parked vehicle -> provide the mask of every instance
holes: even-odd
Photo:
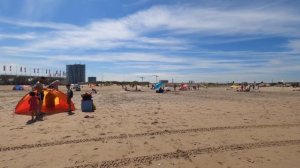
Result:
[[[76,91],[81,91],[81,88],[79,84],[74,84],[72,89],[74,89]]]

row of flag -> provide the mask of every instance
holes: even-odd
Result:
[[[65,71],[57,70],[52,73],[51,74],[51,70],[49,69],[47,69],[44,71],[46,75],[60,77],[66,76],[66,75]],[[36,74],[43,73],[39,68],[33,68],[33,73]],[[26,73],[28,69],[25,67],[21,66],[19,70],[19,72],[24,73],[22,72]],[[6,65],[3,65],[3,71],[6,72],[7,72],[7,68]],[[12,66],[9,66],[9,72],[13,71],[12,70]],[[31,70],[30,68],[30,72],[31,74]]]

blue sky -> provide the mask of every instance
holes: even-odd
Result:
[[[288,0],[255,0],[249,1],[233,0],[229,1],[219,0],[83,0],[0,0],[0,65],[19,67],[35,68],[57,70],[65,70],[65,64],[84,63],[87,67],[87,76],[97,76],[100,81],[102,73],[104,80],[141,80],[136,76],[144,76],[147,81],[155,82],[154,75],[158,75],[160,79],[173,79],[177,82],[193,80],[197,82],[258,81],[300,81],[300,1]],[[1,67],[0,73],[4,73]]]

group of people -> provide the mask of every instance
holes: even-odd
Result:
[[[42,110],[42,108],[44,101],[45,94],[44,93],[44,86],[46,79],[45,77],[40,77],[38,81],[33,88],[31,92],[29,92],[29,94],[30,98],[28,103],[29,103],[31,115],[31,120],[28,121],[27,124],[30,124],[36,121],[43,121],[43,118],[45,114]],[[69,115],[73,115],[74,114],[71,109],[72,102],[73,92],[70,87],[70,83],[66,85],[67,90],[67,94],[66,92],[67,97],[68,109],[68,113]],[[58,89],[58,82],[54,82],[51,86],[51,84],[47,87],[54,89]]]
[[[236,91],[243,92],[248,92],[252,90],[256,90],[255,89],[259,90],[259,85],[256,85],[255,83],[253,84],[249,84],[251,85],[245,84],[241,84],[239,88],[238,87]]]

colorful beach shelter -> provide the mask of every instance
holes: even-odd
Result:
[[[164,87],[164,83],[160,82],[155,84],[154,83],[154,88],[155,90],[159,90],[159,89]]]
[[[179,90],[188,90],[188,84],[181,84]]]
[[[13,90],[24,90],[24,86],[22,85],[15,85],[13,88]]]
[[[42,112],[47,113],[45,114],[50,114],[62,112],[66,112],[68,111],[67,96],[62,92],[58,90],[50,89],[44,89],[44,99],[42,107]],[[31,114],[29,110],[30,109],[29,105],[29,101],[30,97],[29,94],[26,94],[19,102],[16,107],[15,109],[15,113],[18,114],[22,114],[27,115]],[[71,102],[71,110],[74,111],[75,109],[73,102]]]
[[[241,87],[238,85],[232,85],[231,88],[233,89],[237,89]]]

